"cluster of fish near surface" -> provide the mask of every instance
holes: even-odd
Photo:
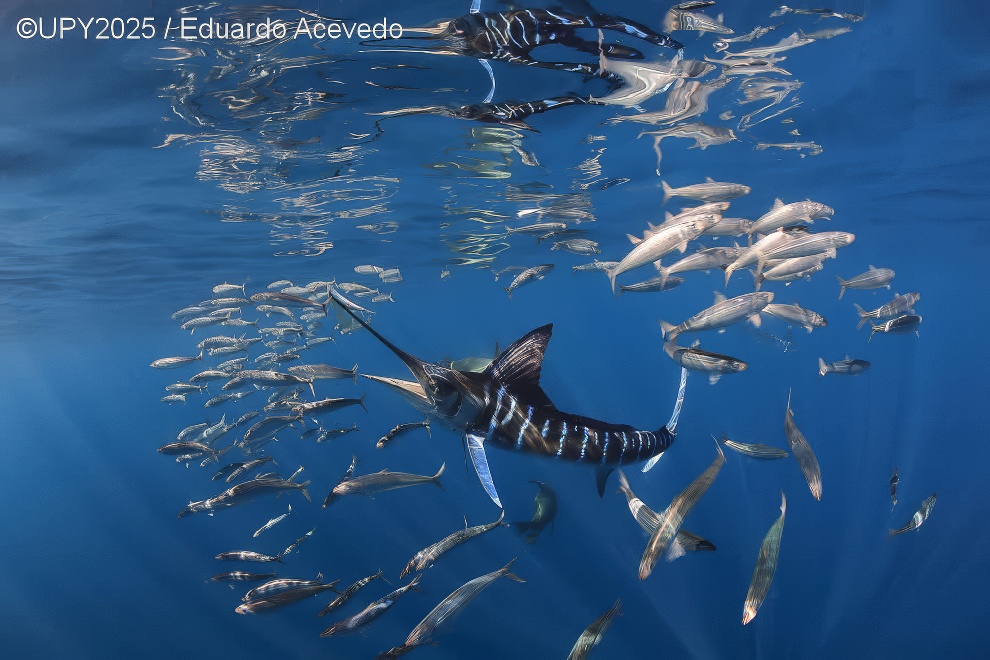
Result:
[[[328,281],[296,287],[288,281],[278,281],[265,290],[247,297],[243,285],[219,284],[214,290],[215,297],[174,313],[184,330],[215,329],[222,333],[227,320],[238,320],[252,307],[259,319],[251,323],[260,337],[212,335],[200,341],[198,356],[160,358],[150,365],[156,369],[188,369],[212,359],[218,363],[168,387],[168,391],[210,397],[209,387],[257,396],[269,393],[267,403],[228,422],[226,411],[218,422],[203,421],[180,430],[175,440],[160,447],[159,452],[187,465],[199,461],[201,467],[217,465],[209,481],[234,485],[208,498],[192,501],[178,513],[180,518],[199,513],[212,514],[259,499],[297,490],[310,502],[310,481],[298,482],[302,466],[287,478],[264,469],[277,465],[269,451],[291,431],[303,440],[330,441],[357,430],[358,426],[338,427],[324,424],[323,416],[357,404],[363,407],[363,397],[316,399],[316,385],[325,380],[357,378],[357,364],[349,370],[316,363],[297,364],[286,371],[250,369],[252,353],[275,348],[276,358],[266,353],[254,356],[253,362],[296,363],[309,350],[321,344],[319,332],[328,312],[343,303],[350,309],[339,317],[353,321],[349,314],[368,314],[368,310],[342,298],[327,298]],[[210,580],[218,583],[255,582],[262,583],[246,592],[234,612],[252,615],[281,608],[329,591],[336,597],[317,613],[320,618],[346,606],[358,592],[385,574],[379,570],[339,590],[339,580],[325,581],[321,572],[315,579],[279,577],[278,573],[237,570],[215,574]],[[399,573],[400,579],[413,574],[413,579],[327,627],[320,636],[331,637],[365,629],[409,591],[418,591],[424,572],[454,547],[504,525],[504,513],[494,522],[458,530],[415,553]],[[403,644],[381,655],[394,658],[432,640],[434,629],[466,606],[485,588],[501,577],[525,582],[509,570],[510,562],[503,568],[470,580],[441,601],[410,634]],[[439,487],[445,466],[430,476],[388,471],[362,475],[355,474],[359,460],[357,455],[321,504],[325,508],[347,495],[370,495],[429,483]],[[550,485],[539,482],[532,519],[511,525],[531,544],[556,516],[557,497]],[[315,526],[279,552],[268,554],[254,550],[230,550],[218,553],[215,560],[243,564],[286,564],[286,558],[316,532]],[[262,523],[250,538],[257,539],[288,519],[306,515],[306,509],[289,505],[285,512]],[[377,443],[379,450],[398,435],[430,427],[428,420],[394,425]],[[585,632],[577,642],[571,657],[581,657],[596,644]],[[453,362],[467,369],[483,370],[493,361],[473,358]],[[590,628],[603,633],[611,617],[618,613],[618,605]],[[231,451],[241,452],[246,460],[222,464]],[[223,405],[246,398],[238,395],[207,406]],[[274,317],[290,319],[260,326],[258,321]],[[347,323],[341,320],[335,329],[347,329]],[[291,351],[294,359],[277,358]],[[221,314],[210,315],[216,309],[226,310]],[[242,296],[230,295],[236,288]]]

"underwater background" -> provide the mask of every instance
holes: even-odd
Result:
[[[802,83],[799,106],[703,151],[684,140],[664,140],[660,169],[644,124],[605,121],[637,110],[607,105],[564,107],[527,120],[538,132],[427,113],[382,119],[367,113],[481,102],[491,84],[474,58],[373,51],[352,40],[254,45],[220,41],[21,39],[13,27],[22,16],[154,16],[158,26],[179,15],[280,16],[296,22],[300,9],[345,19],[428,25],[468,12],[463,3],[310,2],[292,8],[198,7],[156,2],[5,3],[0,12],[3,102],[0,106],[0,589],[0,647],[6,657],[371,657],[398,644],[433,606],[462,583],[508,563],[526,584],[498,580],[415,656],[439,658],[565,657],[582,630],[620,597],[623,604],[593,658],[979,657],[989,643],[986,414],[986,202],[990,114],[988,7],[979,2],[837,2],[836,9],[866,16],[860,23],[795,14],[770,19],[776,2],[723,2],[703,10],[741,33],[772,22],[784,24],[757,44],[774,44],[792,32],[850,25],[851,32],[788,52],[781,66]],[[752,290],[749,274],[691,273],[671,292],[613,295],[604,274],[571,271],[592,257],[569,254],[527,235],[504,236],[520,210],[555,204],[580,211],[603,260],[620,260],[636,235],[682,205],[663,201],[662,179],[678,187],[709,178],[751,186],[727,214],[756,219],[775,202],[814,199],[836,210],[813,228],[854,232],[856,240],[809,280],[773,286],[778,302],[798,302],[829,319],[811,334],[776,319],[700,335],[702,347],[745,359],[750,368],[711,385],[703,373],[690,375],[676,442],[652,471],[625,470],[637,495],[659,512],[717,456],[711,435],[786,447],[782,423],[788,400],[821,465],[824,496],[815,502],[794,460],[757,462],[735,452],[683,525],[718,546],[659,566],[645,582],[635,572],[646,541],[612,478],[600,500],[592,469],[495,449],[488,454],[509,522],[529,519],[538,480],[552,484],[560,503],[555,522],[531,546],[503,527],[453,550],[423,575],[422,584],[363,632],[327,640],[318,633],[339,617],[315,618],[327,594],[264,615],[236,615],[243,589],[208,582],[212,574],[249,567],[222,565],[213,555],[242,548],[273,554],[315,526],[316,532],[279,566],[280,576],[350,582],[381,569],[392,584],[411,555],[455,530],[498,518],[452,430],[414,431],[379,450],[374,443],[391,428],[423,417],[385,387],[359,378],[317,383],[319,396],[366,396],[365,405],[333,413],[332,424],[361,430],[320,445],[290,435],[267,447],[285,475],[304,465],[314,503],[293,492],[206,516],[176,519],[180,509],[226,488],[195,461],[188,469],[155,451],[192,423],[234,418],[258,405],[240,401],[203,411],[203,396],[166,406],[164,386],[195,372],[149,370],[155,358],[192,354],[205,334],[182,331],[171,313],[209,297],[219,282],[245,283],[249,295],[277,280],[359,282],[393,292],[394,301],[374,305],[374,327],[406,351],[428,360],[489,357],[536,326],[555,324],[540,383],[559,409],[653,430],[667,421],[680,371],[664,353],[658,319],[677,323],[711,304],[713,290],[738,295]],[[496,101],[607,94],[604,80],[495,61]],[[367,332],[339,335],[332,312],[320,334],[336,337],[305,357],[363,373],[407,378],[403,365]],[[445,462],[443,489],[416,488],[319,506],[354,456],[363,475],[384,469],[431,475]],[[740,613],[761,541],[778,514],[782,489],[789,502],[776,575],[758,617],[744,628]],[[896,293],[921,292],[919,334],[866,337],[852,303],[878,308]],[[733,128],[742,113],[736,81],[712,94],[703,120]],[[897,270],[892,290],[838,292],[838,283],[873,264]],[[598,8],[660,30],[666,6],[612,1]],[[556,263],[546,278],[506,295],[512,272],[494,280],[493,270]],[[873,363],[861,377],[819,376],[817,362],[847,355]],[[711,33],[679,31],[687,59],[718,58]],[[889,538],[933,491],[939,502],[919,531]],[[403,281],[388,285],[353,271],[366,263],[401,269]],[[755,146],[797,140],[820,144],[818,155]],[[289,503],[294,514],[256,540],[250,534]],[[348,605],[356,609],[393,588],[376,580]],[[552,46],[548,56],[595,63],[596,57]],[[902,478],[893,512],[887,485],[894,466]],[[623,37],[653,60],[672,52]],[[386,234],[357,228],[390,221]],[[661,96],[643,102],[645,111],[663,108]]]

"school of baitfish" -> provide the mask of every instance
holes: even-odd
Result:
[[[338,410],[365,406],[365,396],[325,397],[322,381],[368,379],[392,390],[426,418],[385,421],[377,450],[422,427],[432,438],[431,421],[460,433],[485,497],[502,508],[487,450],[494,447],[591,466],[600,496],[613,470],[645,462],[644,473],[674,444],[688,371],[703,374],[711,384],[748,369],[745,359],[702,349],[696,335],[748,322],[759,329],[765,319],[810,331],[830,326],[823,316],[784,297],[790,282],[811,279],[855,239],[825,202],[782,198],[745,184],[710,179],[661,184],[658,205],[669,205],[658,225],[644,218],[641,236],[630,235],[628,252],[608,254],[594,235],[593,217],[579,197],[519,191],[518,201],[531,204],[512,217],[493,213],[484,222],[496,232],[460,238],[451,248],[462,254],[449,263],[493,268],[495,255],[524,239],[546,245],[545,263],[503,267],[495,275],[512,274],[504,288],[509,297],[547,277],[559,277],[551,257],[594,254],[594,261],[572,265],[573,272],[604,272],[613,292],[663,293],[701,272],[723,271],[725,288],[734,272],[751,273],[754,291],[730,296],[715,290],[713,302],[697,301],[698,312],[678,323],[659,319],[658,342],[683,374],[671,420],[647,430],[559,411],[540,384],[540,372],[552,327],[537,328],[493,356],[433,363],[414,357],[371,327],[372,310],[355,301],[392,302],[394,293],[379,286],[403,282],[400,269],[369,264],[304,285],[281,279],[266,286],[225,283],[213,287],[213,296],[173,313],[173,319],[198,342],[188,355],[157,358],[150,366],[183,374],[167,387],[161,401],[221,409],[221,419],[189,425],[157,449],[188,467],[194,463],[209,471],[202,494],[177,511],[180,518],[200,513],[212,516],[263,497],[305,497],[258,526],[252,537],[230,540],[230,549],[216,555],[217,561],[279,565],[320,528],[319,524],[274,555],[246,548],[287,519],[313,518],[348,495],[372,495],[424,485],[441,487],[446,465],[424,475],[389,470],[360,474],[357,454],[335,484],[302,480],[302,465],[286,478],[275,460],[279,438],[332,442],[361,429],[332,422]],[[433,45],[407,52],[464,56],[482,61],[491,76],[492,90],[483,103],[466,106],[439,105],[373,113],[385,119],[424,113],[533,131],[527,119],[560,108],[597,104],[637,110],[608,120],[609,125],[629,121],[651,126],[659,173],[662,139],[691,138],[701,149],[739,139],[733,131],[747,131],[800,105],[795,91],[803,84],[779,66],[784,52],[849,32],[849,27],[794,32],[774,44],[728,52],[782,27],[780,23],[736,36],[723,19],[700,11],[716,3],[704,0],[672,6],[661,22],[662,30],[714,33],[716,57],[686,60],[681,42],[639,23],[603,13],[571,14],[534,9],[484,13],[476,5],[464,16],[410,31]],[[419,591],[428,569],[458,546],[503,527],[514,528],[524,543],[535,544],[566,502],[559,500],[551,484],[536,480],[532,517],[506,525],[504,510],[493,522],[460,528],[411,552],[405,567],[353,567],[352,575],[366,575],[339,591],[340,580],[293,578],[241,570],[217,573],[212,582],[256,582],[233,611],[250,614],[282,608],[331,590],[336,596],[317,615],[360,605],[321,633],[324,638],[367,629],[408,591]],[[663,555],[670,562],[688,552],[715,551],[715,544],[681,527],[726,464],[723,447],[751,459],[780,461],[792,456],[815,500],[823,500],[823,477],[812,444],[796,424],[789,393],[781,431],[791,450],[720,436],[712,463],[660,511],[636,496],[624,471],[618,470],[619,490],[646,539],[632,535],[625,541],[641,550],[640,564],[627,570],[644,581]],[[610,84],[606,95],[492,103],[496,81],[489,60],[603,78]],[[314,348],[361,329],[372,334],[408,367],[414,380],[369,375],[308,359]],[[470,580],[445,598],[398,644],[378,657],[395,658],[433,641],[433,633],[502,576],[524,584],[506,561],[503,567]],[[787,501],[782,491],[780,511],[759,548],[748,593],[743,598],[743,626],[753,621],[770,591],[781,546]],[[910,291],[870,311],[854,303],[860,325],[872,321],[870,339],[877,333],[917,333],[922,318],[914,313],[921,294]],[[743,95],[738,104],[767,102],[741,118],[734,130],[702,122],[711,100],[731,85]],[[895,271],[870,265],[865,272],[838,277],[839,295],[891,287]],[[622,608],[619,601],[577,635],[569,658],[588,657]],[[846,355],[842,360],[817,359],[818,374],[861,375],[872,363]],[[606,41],[606,35],[620,35],[678,53],[671,60],[646,61],[638,48]],[[365,604],[357,595],[387,572],[412,580]],[[593,57],[589,62],[550,62],[533,58],[531,51],[550,44]],[[729,216],[731,202],[750,195],[767,198],[766,213],[750,219]],[[773,16],[805,15],[859,22],[861,15],[781,7]],[[932,494],[904,527],[888,532],[893,536],[920,528],[935,506]],[[815,155],[822,149],[813,142],[760,143],[755,149],[777,148]],[[600,166],[594,157],[581,167],[603,191],[629,180],[599,178]],[[356,227],[379,235],[395,232],[400,224],[381,220]],[[665,106],[650,113],[639,104],[666,93]],[[536,160],[515,141],[511,146],[528,165]],[[320,507],[309,506],[312,490],[327,494]],[[634,282],[619,282],[645,270],[657,275]],[[186,117],[196,108],[182,104],[176,113]],[[889,492],[896,506],[896,467]],[[377,322],[398,334],[396,322]],[[670,210],[674,198],[689,205]],[[317,254],[334,247],[322,240]]]

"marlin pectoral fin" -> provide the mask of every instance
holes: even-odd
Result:
[[[607,480],[610,475],[614,470],[614,468],[602,466],[599,466],[596,470],[596,482],[598,491],[600,498],[603,498]]]
[[[476,431],[467,430],[465,434],[466,446],[479,479],[482,485],[493,501],[498,507],[503,508],[492,479],[484,447],[485,437]]]

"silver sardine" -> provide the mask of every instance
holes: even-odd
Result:
[[[348,495],[371,495],[395,489],[418,485],[431,483],[442,489],[439,479],[445,469],[444,463],[434,476],[427,476],[383,470],[374,474],[364,475],[345,480],[336,486],[324,502],[324,507],[330,504],[340,497]]]
[[[822,485],[820,468],[815,454],[804,436],[795,424],[790,406],[790,393],[785,416],[785,434],[792,451],[805,477],[812,495],[816,500],[820,500],[822,495]]]
[[[445,552],[474,537],[501,526],[504,515],[504,510],[499,519],[492,523],[473,527],[466,527],[451,534],[440,541],[429,546],[419,552],[409,561],[400,574],[400,579],[413,572],[421,572],[431,567]]]
[[[877,268],[871,264],[866,272],[860,274],[846,280],[837,276],[840,286],[840,290],[839,299],[841,299],[847,289],[859,289],[866,290],[882,288],[890,288],[890,283],[895,276],[895,271],[888,268]]]
[[[767,533],[762,543],[745,602],[742,622],[744,626],[752,621],[767,595],[776,569],[786,509],[786,499],[782,491],[781,514]]]

